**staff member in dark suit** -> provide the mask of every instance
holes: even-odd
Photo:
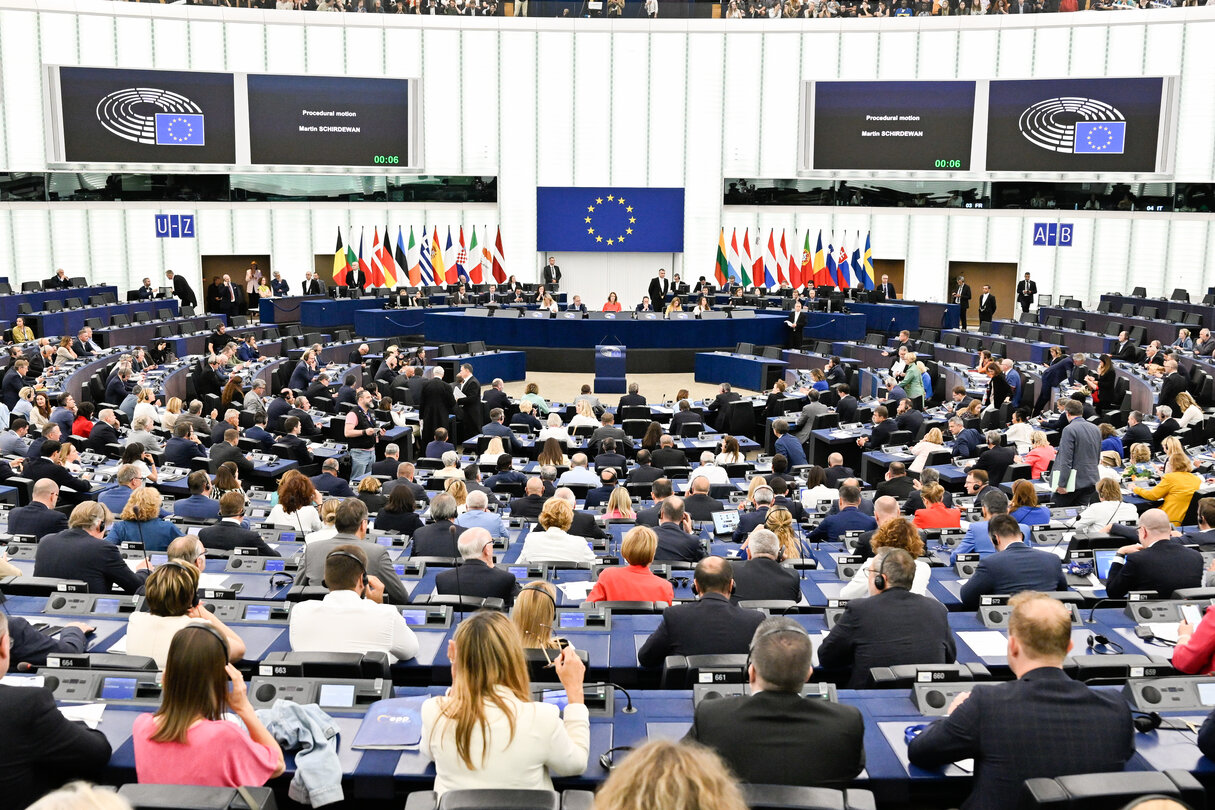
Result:
[[[987,473],[989,481],[995,485],[1002,483],[1008,467],[1013,463],[1016,453],[1015,445],[1000,445],[1003,437],[999,430],[988,430],[985,435],[988,449],[984,450],[973,465],[974,469],[983,470]]]
[[[807,321],[801,300],[797,300],[789,317],[783,322],[786,329],[786,338],[785,345],[787,349],[801,350],[803,342],[803,334]]]
[[[469,438],[476,434],[483,422],[482,409],[481,384],[473,374],[472,366],[468,363],[463,363],[456,375],[456,385],[464,396],[457,401],[460,411],[460,419],[462,426],[462,438]]]
[[[719,557],[709,557],[699,561],[694,574],[693,591],[700,599],[695,603],[669,607],[663,614],[661,623],[638,652],[638,662],[645,667],[660,667],[668,655],[741,654],[747,651],[756,629],[765,617],[758,611],[746,610],[731,604],[729,596],[733,588],[733,572],[731,562]]]
[[[1022,281],[1018,283],[1017,290],[1017,300],[1021,308],[1022,313],[1027,313],[1036,299],[1038,288],[1036,282],[1032,281],[1030,272],[1026,272]]]
[[[889,276],[884,274],[881,280],[881,284],[878,285],[877,290],[879,292],[888,300],[897,300],[897,293],[894,285],[889,280]]]
[[[509,397],[504,390],[504,381],[500,378],[496,378],[492,381],[489,389],[484,390],[482,398],[485,412],[489,413],[492,421],[492,410],[499,409],[503,411],[503,415],[510,410],[510,401]]]
[[[736,600],[785,600],[795,602],[802,601],[802,594],[798,577],[793,571],[782,566],[779,561],[780,541],[775,533],[765,528],[757,528],[748,535],[748,545],[749,561],[734,566],[735,591],[732,597]]]
[[[103,539],[114,516],[104,505],[94,501],[86,501],[76,505],[69,518],[69,529],[43,538],[36,551],[34,576],[83,580],[88,587],[88,592],[109,594],[116,583],[124,593],[133,594],[138,590],[149,573],[149,564],[145,559],[134,572],[125,563],[116,544]]]
[[[362,271],[357,263],[351,265],[346,274],[345,281],[345,286],[350,289],[361,289],[366,286],[367,282],[366,273]]]
[[[982,285],[978,308],[980,328],[984,328],[982,324],[987,324],[986,329],[990,331],[990,325],[996,312],[997,304],[994,294],[992,294],[989,285]]]
[[[805,786],[840,785],[858,776],[865,763],[862,716],[857,708],[836,703],[801,698],[800,690],[813,672],[811,641],[805,629],[787,617],[767,618],[757,627],[749,648],[751,659],[747,674],[753,695],[703,701],[696,707],[693,723],[685,738],[715,749],[740,782]]]
[[[167,270],[166,275],[172,285],[173,291],[173,295],[179,299],[182,306],[197,307],[198,302],[196,295],[188,283],[185,277],[180,275],[175,274],[173,270]]]
[[[691,534],[691,520],[685,512],[683,499],[677,496],[670,495],[663,499],[659,508],[658,523],[656,534],[658,539],[655,559],[661,562],[670,561],[696,562],[705,557],[705,552],[698,537]],[[640,523],[640,513],[637,518]]]
[[[715,397],[711,404],[706,408],[704,415],[705,420],[716,428],[716,418],[724,409],[729,403],[737,401],[741,399],[741,395],[732,391],[732,386],[728,383],[722,383],[719,392]]]
[[[208,550],[230,550],[240,547],[257,548],[259,556],[270,557],[280,557],[279,553],[268,546],[258,533],[242,526],[245,510],[245,497],[243,493],[236,491],[224,493],[220,500],[220,521],[198,531],[198,538]]]
[[[1139,543],[1120,547],[1110,568],[1106,587],[1108,598],[1122,598],[1132,591],[1154,591],[1168,599],[1176,589],[1200,587],[1203,576],[1203,560],[1201,552],[1186,547],[1170,537],[1173,527],[1167,514],[1162,509],[1148,509],[1140,515],[1137,528]]]
[[[95,779],[111,757],[112,751],[104,732],[89,729],[85,724],[69,721],[58,710],[51,690],[47,688],[0,685],[0,761],[5,764],[0,770],[0,795],[5,796],[5,806],[23,808],[70,779]],[[12,661],[9,619],[0,612],[0,677],[7,673]]]
[[[549,255],[547,264],[543,267],[541,281],[546,288],[554,292],[559,288],[562,277],[561,269],[556,263],[555,257]]]
[[[657,277],[651,279],[648,288],[648,297],[651,304],[655,311],[661,309],[665,301],[667,293],[670,289],[670,282],[665,276],[665,269],[659,269]]]
[[[1186,377],[1178,371],[1178,362],[1174,357],[1168,357],[1163,363],[1164,375],[1157,401],[1157,405],[1168,405],[1174,414],[1181,414],[1186,409],[1178,407],[1176,400],[1177,394],[1186,391],[1188,387]]]
[[[956,648],[947,620],[947,610],[938,600],[910,592],[917,571],[913,557],[905,549],[888,547],[880,549],[869,569],[869,598],[850,600],[846,609],[818,650],[821,667],[851,671],[847,688],[861,688],[871,685],[870,668],[906,664],[953,663],[956,658]]]
[[[959,275],[957,278],[957,285],[952,297],[953,302],[959,304],[960,316],[960,326],[964,331],[968,326],[967,318],[967,314],[972,295],[970,286],[966,284],[963,276]]]
[[[1023,531],[1015,519],[1006,514],[997,514],[988,521],[987,530],[998,552],[982,559],[971,577],[961,588],[960,599],[964,608],[974,609],[979,606],[981,596],[989,594],[1014,594],[1024,591],[1064,591],[1069,588],[1058,558],[1052,553],[1031,548],[1026,544]]]
[[[909,743],[908,754],[911,764],[930,769],[971,757],[975,760],[973,789],[962,810],[1016,810],[1026,778],[1120,771],[1134,753],[1134,729],[1128,705],[1117,693],[1094,691],[1063,673],[1062,662],[1072,648],[1070,614],[1062,603],[1040,593],[1023,593],[1013,598],[1009,625],[1008,666],[1018,679],[1011,683],[979,686],[953,700],[947,717],[932,724]]]
[[[325,294],[325,286],[323,282],[310,271],[306,271],[302,291],[302,295],[321,295]]]
[[[494,568],[493,549],[493,539],[488,530],[478,527],[465,529],[456,543],[462,560],[462,565],[441,571],[435,578],[435,592],[439,594],[485,598],[501,598],[508,608],[520,590],[517,578],[507,570]]]
[[[446,429],[457,405],[452,388],[443,379],[443,367],[437,366],[433,369],[432,376],[423,384],[420,407],[423,424],[422,436],[431,438],[439,427]]]

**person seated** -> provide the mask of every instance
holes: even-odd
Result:
[[[840,590],[840,599],[860,599],[869,596],[869,582],[875,566],[874,555],[882,548],[899,548],[908,552],[916,561],[916,569],[913,583],[910,588],[912,593],[926,595],[931,576],[931,569],[927,560],[923,559],[924,542],[914,524],[899,514],[897,503],[888,495],[875,501],[875,512],[879,525],[874,531],[861,534],[853,553],[866,558],[865,562],[856,572],[851,581]]]
[[[455,445],[448,441],[449,435],[447,429],[439,427],[434,431],[433,440],[428,443],[425,449],[424,457],[429,458],[442,458],[446,453],[455,451]]]
[[[520,588],[517,578],[504,568],[496,568],[494,564],[494,536],[483,527],[472,527],[462,533],[457,543],[462,563],[455,567],[441,570],[435,580],[435,593],[439,594],[485,598],[500,598],[509,608]]]
[[[768,528],[755,528],[748,536],[745,543],[748,559],[733,566],[735,585],[734,599],[741,601],[760,600],[779,600],[795,602],[803,601],[799,577],[795,572],[781,565],[783,551],[779,534]],[[787,510],[775,509],[769,513],[773,516],[782,512],[788,516]]]
[[[110,594],[115,584],[125,593],[133,594],[141,587],[151,568],[146,561],[139,563],[133,572],[126,564],[116,544],[105,541],[107,530],[113,521],[113,515],[104,505],[94,501],[85,501],[75,506],[68,520],[69,529],[44,537],[38,544],[35,557],[34,576],[84,580],[90,593]]]
[[[584,702],[583,683],[585,668],[572,645],[554,656],[554,667],[568,698],[564,711],[550,704],[532,700],[521,633],[503,613],[479,611],[460,622],[449,645],[453,685],[445,695],[429,698],[422,706],[421,754],[435,762],[435,790],[441,796],[449,790],[479,788],[553,790],[549,770],[559,777],[583,774],[588,764],[590,739],[589,716]]]
[[[808,464],[802,444],[794,435],[789,432],[789,423],[784,419],[776,419],[773,423],[773,431],[776,437],[774,444],[774,452],[785,456],[791,466],[804,466]]]
[[[626,488],[617,486],[612,491],[608,499],[604,516],[606,520],[611,521],[616,520],[635,521],[636,516],[631,497]]]
[[[533,476],[528,478],[525,484],[525,493],[523,497],[512,500],[509,505],[509,513],[512,518],[518,517],[530,520],[538,519],[544,506],[548,499],[544,494],[545,488],[544,483],[540,477]]]
[[[649,566],[653,563],[658,541],[656,533],[647,526],[635,526],[624,535],[621,545],[621,554],[627,565],[603,569],[586,599],[590,603],[605,601],[638,601],[671,604],[673,600],[673,587],[670,581],[652,573]]]
[[[693,534],[691,517],[686,513],[683,499],[671,493],[669,479],[659,479],[652,487],[652,493],[658,495],[665,491],[660,503],[655,507],[657,512],[657,529],[656,533],[658,540],[656,559],[660,562],[696,562],[704,558],[707,552],[699,537]],[[638,512],[637,523],[650,526],[648,519],[643,521],[643,512]]]
[[[464,471],[460,468],[460,457],[458,453],[454,451],[448,451],[442,454],[441,459],[443,467],[432,474],[432,478],[444,479],[451,478],[464,480]]]
[[[880,548],[867,571],[869,598],[851,601],[819,649],[819,660],[822,667],[850,672],[847,688],[862,688],[873,685],[870,668],[909,664],[954,663],[956,650],[947,619],[947,611],[938,600],[911,591],[918,572],[916,559],[903,548]],[[893,523],[907,523],[901,517]]]
[[[206,471],[196,470],[187,476],[187,483],[190,493],[189,497],[175,501],[173,505],[173,512],[175,516],[199,520],[207,520],[219,517],[219,501],[212,497],[213,490],[210,477]]]
[[[913,479],[907,475],[907,466],[901,462],[893,461],[888,464],[884,479],[875,489],[874,497],[891,496],[901,501],[906,499],[915,488]]]
[[[543,425],[534,413],[535,408],[532,402],[527,400],[521,399],[518,404],[519,411],[511,417],[510,424],[526,426],[530,431],[542,431]],[[556,421],[559,427],[561,423],[559,415]]]
[[[56,509],[59,498],[59,487],[52,479],[43,478],[36,481],[31,491],[31,502],[26,506],[11,509],[8,517],[7,532],[12,535],[31,536],[37,541],[48,535],[57,533],[68,529],[68,520],[66,515]]]
[[[850,531],[868,531],[876,528],[876,522],[872,516],[864,514],[860,509],[862,497],[860,487],[853,484],[845,484],[839,488],[839,512],[830,514],[819,523],[811,533],[808,539],[812,542],[839,542],[844,533]]]
[[[1076,519],[1073,526],[1076,532],[1109,532],[1114,524],[1134,524],[1138,519],[1138,512],[1134,505],[1123,501],[1123,493],[1118,480],[1103,478],[1097,482],[1096,489],[1099,500],[1087,506]],[[1200,508],[1199,523],[1201,528],[1202,517]]]
[[[410,556],[421,556],[455,558],[459,556],[457,541],[464,528],[454,523],[459,513],[457,499],[447,492],[434,496],[430,505],[430,522],[414,530],[410,550]]]
[[[600,485],[587,491],[584,501],[584,507],[588,510],[595,509],[608,501],[613,493],[617,488],[617,469],[609,466],[599,470]]]
[[[162,508],[163,499],[160,492],[148,486],[141,486],[132,492],[126,505],[105,539],[117,545],[123,542],[141,542],[145,551],[164,551],[173,540],[184,535],[181,528],[162,517]]]
[[[988,522],[997,515],[1007,514],[1009,501],[1007,496],[1000,490],[988,487],[986,492],[975,498],[975,503],[979,505],[983,520],[971,522],[965,535],[951,553],[950,565],[956,565],[958,555],[975,553],[985,556],[995,553],[996,549],[988,532]],[[1029,533],[1027,528],[1024,533],[1025,539],[1029,539]]]
[[[170,645],[175,634],[184,627],[196,624],[210,625],[225,638],[229,662],[236,663],[243,659],[247,647],[240,636],[222,623],[218,617],[199,603],[197,596],[200,572],[192,565],[172,560],[157,567],[147,578],[144,589],[147,611],[138,611],[129,615],[126,637],[126,654],[152,657],[161,670],[166,667]]]
[[[975,609],[980,605],[980,596],[991,594],[1014,594],[1024,591],[1068,591],[1067,580],[1058,557],[1048,551],[1034,549],[1026,543],[1022,527],[1008,514],[999,514],[988,520],[987,531],[996,545],[996,553],[981,559],[973,574],[961,588],[960,600],[964,608]]]
[[[1019,480],[1012,483],[1012,499],[1009,505],[1009,514],[1022,526],[1048,525],[1051,519],[1049,508],[1040,505],[1033,484],[1027,480]]]
[[[231,551],[237,548],[255,548],[259,556],[270,557],[279,557],[279,553],[270,547],[259,533],[245,527],[244,522],[246,507],[246,498],[241,492],[226,492],[219,501],[219,521],[198,531],[198,536],[207,549],[217,551]]]
[[[516,562],[521,565],[536,561],[562,561],[592,563],[596,560],[594,553],[585,540],[570,534],[569,530],[573,521],[573,509],[565,500],[554,497],[545,502],[538,519],[538,530],[534,529],[527,534]]]
[[[912,765],[931,769],[973,757],[975,779],[965,807],[1012,808],[1026,778],[1121,771],[1135,752],[1134,728],[1128,703],[1116,692],[1092,689],[1063,672],[1063,662],[1073,648],[1071,615],[1064,604],[1042,593],[1022,592],[1011,599],[1007,660],[1016,681],[981,685],[955,698],[948,710],[948,716],[935,722],[912,739],[906,752]],[[1042,734],[1045,728],[1055,729],[1058,733]]]
[[[616,468],[622,470],[628,465],[624,455],[618,452],[617,442],[611,438],[604,438],[599,445],[600,452],[595,456],[593,462],[596,470],[601,470],[606,467]]]
[[[310,479],[297,470],[288,470],[280,480],[277,492],[278,502],[271,510],[265,521],[271,527],[293,530],[304,534],[324,528],[317,509],[322,502],[322,498]]]
[[[763,613],[738,607],[730,602],[730,595],[733,590],[733,567],[729,561],[721,557],[711,556],[699,561],[694,572],[693,592],[698,598],[697,602],[670,607],[663,612],[661,622],[638,652],[638,663],[644,667],[660,667],[669,655],[701,655],[742,654],[747,652],[756,629],[765,617]]]
[[[1183,545],[1181,539],[1171,537],[1173,529],[1168,516],[1162,509],[1149,509],[1140,514],[1137,529],[1138,543],[1120,547],[1110,567],[1106,586],[1107,596],[1112,599],[1122,598],[1132,591],[1154,591],[1162,598],[1170,598],[1177,589],[1201,587],[1203,577],[1203,558],[1201,552]]]
[[[553,584],[542,580],[530,582],[520,590],[510,614],[511,622],[521,635],[524,650],[542,650],[551,665],[553,655],[550,651],[560,651],[562,642],[553,635],[553,627],[557,617],[556,603],[557,591]]]
[[[971,467],[976,470],[981,470],[987,473],[988,480],[994,484],[998,484],[1003,482],[1007,468],[1014,463],[1016,455],[1015,446],[1002,446],[1003,436],[998,430],[988,430],[985,435],[987,449],[983,450]]]
[[[242,675],[231,663],[227,640],[209,625],[191,625],[178,630],[170,643],[162,680],[161,704],[154,714],[140,714],[133,723],[132,738],[137,779],[141,784],[186,784],[217,787],[259,786],[286,771],[282,750],[250,704]],[[233,723],[225,716],[230,709],[242,723]],[[313,792],[312,801],[320,798]]]
[[[396,607],[384,603],[385,583],[377,576],[368,573],[368,558],[365,543],[339,543],[326,552],[324,559],[324,583],[330,590],[322,600],[306,600],[295,605],[290,613],[289,634],[291,649],[297,652],[341,652],[352,653],[385,652],[392,663],[415,658],[419,648],[418,640]]]
[[[1175,526],[1180,526],[1187,511],[1193,495],[1202,484],[1202,479],[1192,472],[1192,462],[1183,452],[1170,454],[1166,467],[1167,471],[1158,484],[1152,488],[1132,487],[1132,493],[1148,501],[1162,501],[1161,508]]]
[[[365,560],[365,572],[376,577],[388,599],[394,605],[410,604],[409,595],[395,571],[394,562],[387,548],[377,543],[368,541],[368,513],[365,505],[355,497],[342,500],[334,516],[334,527],[337,531],[333,537],[308,543],[304,547],[304,557],[295,581],[298,585],[321,584],[325,582],[326,563],[329,553],[344,545],[353,545],[362,549]]]
[[[747,675],[751,688],[751,695],[700,701],[694,711],[693,724],[684,739],[701,743],[720,754],[733,774],[744,783],[811,786],[843,786],[856,777],[865,766],[864,723],[860,711],[852,706],[802,698],[801,689],[813,674],[811,638],[805,629],[788,617],[771,617],[758,624],[751,642]]]
[[[698,476],[690,481],[689,487],[690,493],[684,500],[684,507],[687,514],[695,521],[707,521],[712,520],[712,513],[723,511],[725,507],[720,500],[710,497],[710,480],[703,476]]]
[[[925,506],[914,513],[914,524],[917,529],[942,528],[959,528],[961,524],[961,509],[947,508],[943,502],[945,490],[939,483],[931,483],[921,487],[919,493]]]
[[[327,458],[322,464],[322,472],[310,479],[314,487],[324,496],[343,498],[356,497],[347,480],[338,476],[339,464],[337,458]]]

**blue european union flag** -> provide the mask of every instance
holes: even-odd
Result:
[[[1126,122],[1078,122],[1075,126],[1074,154],[1120,154],[1124,153]]]
[[[537,249],[543,251],[646,252],[683,252],[684,188],[585,187],[538,187],[537,192]]]
[[[155,137],[157,145],[170,145],[201,146],[205,145],[204,128],[204,116],[200,114],[166,113],[156,113],[155,118]]]

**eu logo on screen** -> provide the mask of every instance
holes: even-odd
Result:
[[[156,113],[155,118],[155,139],[157,145],[205,146],[204,130],[204,116],[200,114],[174,113]]]
[[[1099,122],[1076,122],[1075,130],[1074,153],[1079,154],[1123,154],[1125,145],[1126,122],[1106,121]]]

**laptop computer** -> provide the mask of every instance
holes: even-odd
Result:
[[[713,522],[715,535],[719,535],[732,534],[739,524],[741,514],[737,511],[722,511],[712,513]]]

